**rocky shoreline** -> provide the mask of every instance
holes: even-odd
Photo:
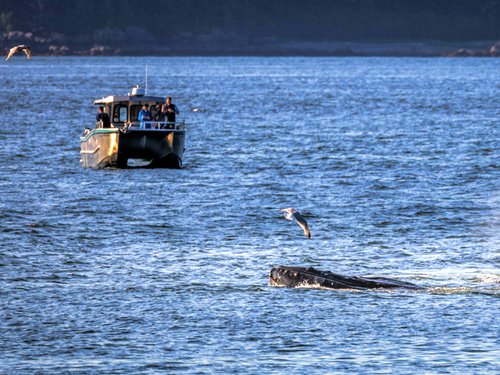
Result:
[[[223,32],[214,28],[211,34],[195,34],[188,32],[182,32],[176,35],[165,37],[159,37],[140,27],[127,27],[122,29],[102,28],[88,35],[67,36],[59,33],[52,33],[48,35],[38,35],[34,32],[14,31],[0,35],[0,49],[6,55],[11,47],[20,44],[30,45],[34,55],[51,56],[206,56],[383,56],[406,57],[500,57],[500,41],[484,41],[461,43],[448,43],[436,41],[412,42],[308,42],[281,40],[275,37],[256,38]]]

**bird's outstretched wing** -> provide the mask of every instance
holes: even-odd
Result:
[[[295,212],[294,214],[293,212],[293,216],[297,222],[302,228],[304,230],[304,234],[309,238],[311,238],[312,237],[307,223],[305,219],[301,216],[299,212]]]
[[[18,45],[18,46],[11,48],[7,57],[6,60],[10,59],[16,52],[23,51],[26,53],[28,59],[30,59],[31,55],[31,51],[30,47],[23,45]]]
[[[281,211],[285,211],[284,215],[286,219],[298,221],[296,222],[301,226],[304,231],[304,234],[309,238],[311,238],[310,229],[309,231],[308,225],[306,221],[301,215],[299,212],[294,209],[290,207],[290,208],[285,209],[281,209]]]
[[[6,60],[10,59],[18,50],[18,46],[11,48],[7,57]]]

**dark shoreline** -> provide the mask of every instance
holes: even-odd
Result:
[[[118,38],[103,30],[92,35],[71,37],[55,33],[41,37],[33,34],[16,31],[0,35],[0,49],[5,56],[11,47],[21,44],[30,45],[34,55],[51,56],[204,56],[248,56],[271,57],[299,56],[310,57],[477,57],[500,57],[500,42],[491,40],[487,41],[448,42],[440,41],[391,41],[381,42],[377,41],[337,42],[313,42],[282,40],[275,38],[244,38],[233,35],[225,38],[217,38],[210,35],[198,35],[180,36],[159,40],[143,29],[135,28],[127,36]],[[149,44],[142,43],[145,40],[152,40]]]

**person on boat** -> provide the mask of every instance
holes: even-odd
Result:
[[[162,113],[162,106],[158,104],[159,105],[155,105],[151,106],[152,120],[155,121],[160,121],[158,122],[164,121],[164,117],[166,116]],[[157,129],[158,129],[160,124],[154,124],[154,128]]]
[[[138,118],[139,121],[152,121],[152,115],[148,108],[149,108],[149,105],[148,104],[144,104],[142,109],[139,113]],[[140,127],[140,129],[149,129],[151,128],[151,124],[149,123],[145,124],[141,122]]]
[[[160,106],[158,105],[152,105],[150,109],[150,111],[152,116],[152,120],[154,121],[158,121],[159,113],[161,110]]]
[[[175,128],[175,116],[179,114],[179,110],[177,106],[171,102],[172,98],[171,97],[167,97],[166,99],[166,103],[163,107],[163,112],[165,113],[166,121],[173,124],[167,124],[167,127],[171,128]]]
[[[99,107],[99,112],[96,116],[97,123],[102,121],[102,128],[109,128],[111,127],[109,115],[108,114],[104,112],[104,107],[102,106]]]

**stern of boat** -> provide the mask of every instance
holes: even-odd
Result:
[[[118,155],[119,129],[109,128],[111,129],[96,129],[92,130],[86,129],[85,134],[80,138],[81,144],[81,163],[84,168],[100,168],[116,164]]]

